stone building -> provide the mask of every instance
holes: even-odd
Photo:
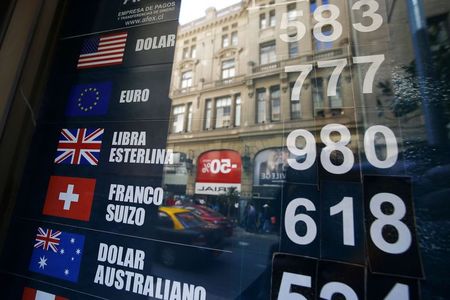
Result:
[[[196,168],[202,167],[197,164],[198,156],[210,150],[233,150],[238,152],[242,159],[241,198],[271,198],[263,191],[255,192],[255,156],[263,150],[284,147],[287,133],[300,127],[316,134],[316,130],[333,121],[354,128],[354,87],[350,67],[345,67],[338,81],[335,96],[326,96],[327,88],[333,68],[315,68],[311,75],[306,78],[299,98],[292,95],[295,82],[299,76],[295,65],[316,65],[317,61],[345,59],[353,55],[350,45],[351,37],[347,10],[342,1],[327,0],[307,1],[245,1],[219,11],[212,8],[207,10],[205,17],[179,27],[171,89],[172,115],[168,147],[182,153],[187,163],[187,171],[172,166],[166,175],[166,185],[183,194],[184,187],[187,195],[195,195]],[[314,25],[319,22],[312,16],[315,10],[323,4],[334,4],[339,8],[336,14],[342,32],[335,42],[318,41],[314,36]],[[323,35],[328,36],[333,33],[332,25],[319,26]],[[297,28],[293,24],[305,24],[303,37],[297,36]]]

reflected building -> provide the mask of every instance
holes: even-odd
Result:
[[[414,91],[408,84],[408,68],[415,59],[408,33],[408,23],[405,4],[390,1],[380,6],[377,12],[383,21],[375,31],[367,33],[355,29],[357,25],[368,28],[372,20],[363,17],[359,11],[350,7],[349,1],[331,0],[287,1],[250,0],[219,10],[209,8],[204,17],[179,27],[171,87],[172,110],[168,147],[180,154],[175,166],[166,167],[165,185],[172,194],[212,200],[225,191],[220,189],[207,193],[198,190],[198,177],[211,172],[208,168],[213,160],[199,162],[199,157],[210,151],[237,154],[240,159],[233,163],[242,170],[239,189],[241,199],[254,200],[260,206],[277,198],[285,176],[287,135],[295,129],[307,129],[320,141],[320,129],[331,123],[341,124],[350,129],[352,141],[348,146],[358,153],[363,141],[362,132],[372,125],[383,124],[392,129],[401,145],[404,134],[424,139],[423,124],[419,106],[397,95]],[[439,40],[448,43],[448,16],[439,11],[427,9],[436,21],[433,28],[446,31],[437,34]],[[335,5],[339,10],[322,12],[322,17],[335,20],[341,25],[336,29],[333,21],[319,24],[317,8],[326,4]],[[300,79],[298,65],[309,65],[313,68],[302,84],[301,91],[295,89],[295,82]],[[370,73],[370,64],[354,57],[383,56],[378,71]],[[324,61],[344,62],[338,79],[331,76],[336,66],[319,65]],[[337,32],[341,33],[332,41],[323,41]],[[437,1],[430,1],[427,6],[437,7]],[[396,47],[396,41],[400,42],[403,48]],[[317,39],[317,34],[325,38],[321,41]],[[335,85],[335,90],[330,91],[330,85]],[[217,157],[219,161],[229,156]]]

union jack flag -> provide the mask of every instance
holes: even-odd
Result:
[[[98,163],[104,130],[103,128],[90,129],[88,128],[80,128],[76,129],[62,129],[61,131],[57,149],[57,153],[54,162],[58,164],[87,165],[97,165]]]
[[[58,252],[57,246],[59,246],[61,231],[54,231],[50,229],[44,229],[40,227],[39,226],[38,231],[38,232],[35,239],[36,243],[34,244],[34,248],[41,248],[47,251],[49,250],[49,247],[54,253]]]

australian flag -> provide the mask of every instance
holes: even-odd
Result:
[[[92,116],[103,115],[107,113],[111,94],[112,86],[112,82],[100,82],[102,83],[84,84],[74,85],[69,95],[69,99],[66,111],[66,115],[71,116]]]
[[[83,251],[85,236],[39,227],[35,238],[35,242],[29,268],[31,271],[53,277],[77,283],[79,274]]]

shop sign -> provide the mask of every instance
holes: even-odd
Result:
[[[254,169],[254,185],[278,185],[283,183],[286,179],[286,172],[288,165],[289,152],[287,149],[277,148],[263,150],[258,153],[255,158]]]
[[[232,189],[236,191],[240,192],[241,188],[241,176],[242,164],[240,155],[237,152],[229,150],[219,150],[215,151],[210,151],[203,154],[198,158],[197,169],[197,178],[195,186],[195,193],[198,194],[214,195],[225,194]]]

